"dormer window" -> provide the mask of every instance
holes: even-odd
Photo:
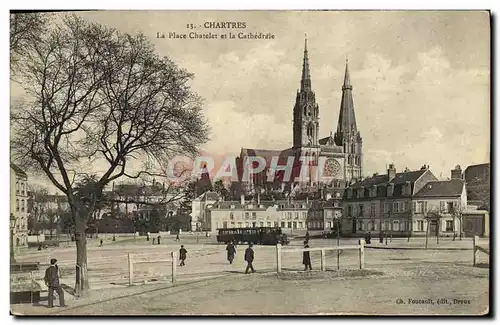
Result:
[[[253,204],[248,204],[247,208],[248,207],[250,209],[254,208],[253,207]]]

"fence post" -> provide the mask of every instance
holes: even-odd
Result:
[[[477,246],[479,238],[478,236],[474,235],[473,238],[473,266],[477,265],[476,264],[477,250]]]
[[[363,269],[364,267],[364,255],[365,241],[364,239],[360,239],[359,242],[360,247],[359,248],[359,265],[360,269]]]
[[[133,284],[133,255],[130,253],[128,253],[128,264],[129,282],[129,286],[132,286]]]
[[[276,256],[277,268],[277,272],[278,274],[281,273],[282,269],[281,262],[281,244],[278,243],[276,246]]]
[[[176,282],[176,278],[177,260],[177,253],[175,252],[171,252],[172,262],[172,283],[174,283]]]
[[[321,249],[321,270],[322,272],[326,271],[326,264],[325,249]]]

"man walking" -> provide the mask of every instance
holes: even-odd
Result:
[[[245,272],[246,275],[251,268],[253,274],[255,271],[253,267],[254,253],[253,248],[252,250],[253,245],[254,244],[250,243],[248,248],[245,251],[245,261],[247,262],[247,266]]]
[[[187,255],[187,251],[182,244],[181,247],[179,251],[179,256],[181,261],[180,266],[185,266],[185,260]]]
[[[304,251],[303,254],[303,263],[305,267],[304,271],[307,271],[307,269],[312,270],[310,255],[310,252],[308,251]],[[308,241],[304,241],[304,248],[309,248]]]
[[[48,307],[51,308],[53,307],[54,291],[56,291],[59,298],[60,307],[65,307],[64,298],[64,292],[60,285],[59,274],[59,270],[57,265],[57,261],[54,257],[50,261],[51,265],[46,269],[44,280],[48,288]]]
[[[235,246],[233,242],[229,242],[226,248],[227,252],[227,259],[231,265],[233,261],[234,259],[234,255],[235,257],[236,251]]]

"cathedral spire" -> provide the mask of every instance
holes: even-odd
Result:
[[[301,91],[307,91],[311,90],[311,81],[310,74],[308,57],[307,42],[307,33],[305,36],[304,54],[303,61],[302,75],[301,82]]]
[[[335,140],[336,144],[342,146],[344,141],[348,140],[349,134],[357,131],[357,127],[355,115],[354,108],[352,93],[352,86],[350,82],[350,78],[348,65],[348,61],[346,58],[346,65],[345,69],[344,82],[342,88],[342,95],[340,111],[337,129],[335,136]]]
[[[352,89],[352,86],[350,84],[350,79],[348,65],[348,59],[346,56],[346,63],[344,79],[343,90],[346,89]]]

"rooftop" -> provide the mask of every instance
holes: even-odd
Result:
[[[428,182],[420,191],[415,194],[415,197],[455,197],[461,195],[464,187],[464,181],[459,179],[451,179],[453,180],[442,181],[438,181]]]

